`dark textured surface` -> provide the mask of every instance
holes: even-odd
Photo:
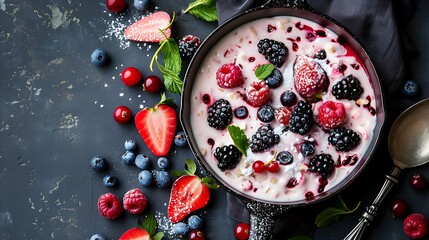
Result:
[[[0,0],[0,68],[2,75],[0,83],[0,239],[88,239],[94,233],[102,233],[109,239],[117,239],[126,229],[135,226],[137,219],[144,217],[125,214],[113,221],[103,219],[97,212],[96,203],[99,196],[108,191],[114,192],[121,198],[128,189],[140,186],[137,179],[138,169],[122,164],[120,158],[124,150],[123,144],[126,139],[133,138],[138,142],[138,151],[150,155],[155,162],[132,124],[119,125],[112,119],[113,109],[120,105],[128,105],[136,114],[142,106],[153,106],[160,97],[141,91],[140,87],[127,87],[121,83],[119,74],[126,66],[136,66],[146,75],[152,74],[148,66],[157,45],[129,43],[120,38],[119,27],[130,24],[141,15],[128,3],[128,12],[118,15],[107,13],[103,1],[22,1]],[[392,123],[398,113],[419,99],[429,96],[429,69],[427,65],[429,53],[427,46],[429,24],[426,15],[429,10],[429,2],[418,0],[415,14],[404,30],[414,50],[407,55],[408,77],[417,81],[423,87],[420,95],[414,99],[406,99],[394,90],[388,99],[388,126]],[[419,171],[429,179],[428,165],[417,169],[403,171],[401,181],[388,197],[366,239],[406,239],[399,219],[393,219],[388,210],[388,204],[391,199],[400,197],[408,201],[412,211],[421,212],[429,216],[427,202],[429,191],[417,192],[411,189],[406,181],[413,172]],[[384,181],[383,174],[389,171],[391,162],[386,150],[387,138],[383,138],[379,151],[359,178],[342,193],[343,198],[352,206],[359,201],[364,205],[369,205]],[[233,239],[233,229],[235,222],[226,216],[226,193],[221,189],[213,192],[209,206],[200,212],[206,221],[205,232],[208,239]],[[177,39],[187,34],[195,34],[203,39],[216,27],[216,23],[206,23],[189,15],[180,14],[176,19],[173,36]],[[340,222],[315,231],[314,239],[341,239],[351,230],[360,215],[360,211],[343,217]],[[305,222],[314,222],[314,213],[335,203],[335,197],[317,205],[293,209],[281,218],[291,229],[302,229],[292,234],[308,233],[309,229],[293,222],[288,225],[289,216],[300,218]],[[150,206],[146,213],[154,213],[160,219],[165,219],[169,190],[153,188],[141,188],[148,196]],[[111,58],[110,64],[102,69],[92,66],[89,56],[95,48],[104,48]],[[193,158],[188,148],[174,148],[169,156],[173,161],[173,169],[181,169],[185,158]],[[104,173],[96,173],[89,168],[89,159],[95,155],[104,155],[109,163],[109,170]],[[191,1],[153,1],[159,10],[181,12]],[[119,178],[120,186],[111,190],[103,187],[102,178],[107,172]],[[319,4],[312,6],[320,11],[331,12]],[[276,230],[279,236],[284,236],[285,227]],[[400,84],[397,79],[389,88],[397,88]],[[398,69],[382,69],[394,75]],[[365,33],[366,29],[350,29],[355,32],[360,31]],[[179,103],[179,95],[171,96]],[[400,9],[392,9],[402,14],[407,15]],[[385,56],[383,61],[390,61],[391,57]],[[167,234],[172,226],[167,226]]]

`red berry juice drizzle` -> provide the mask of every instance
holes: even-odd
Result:
[[[278,29],[274,26],[270,24],[269,24],[267,28],[267,32],[270,33]]]
[[[320,184],[318,189],[318,193],[320,193],[324,192],[324,190],[327,184],[328,184],[328,180],[323,178],[324,177],[320,177],[319,180],[319,184]]]
[[[358,156],[359,155],[355,154],[351,156],[346,156],[346,158],[342,161],[342,165],[345,166],[350,165],[348,166],[352,166],[355,165],[358,160]]]
[[[311,191],[309,191],[305,193],[305,198],[308,199],[312,199],[314,197],[314,193]]]
[[[255,57],[249,57],[248,60],[250,62],[254,62],[255,61]]]
[[[208,143],[211,147],[212,149],[215,143],[214,139],[210,138],[207,140],[207,145]]]
[[[204,94],[202,97],[202,102],[205,104],[209,104],[210,102],[210,95],[208,94]]]
[[[297,179],[293,177],[293,178],[290,179],[287,184],[287,188],[294,188],[297,184]]]
[[[367,96],[366,99],[368,100],[368,104],[365,104],[363,107],[367,109],[371,114],[372,115],[374,116],[376,113],[376,112],[375,108],[371,107],[371,102],[372,100],[370,96]]]

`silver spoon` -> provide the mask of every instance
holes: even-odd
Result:
[[[394,164],[395,165],[389,174],[386,174],[386,179],[381,189],[376,198],[370,206],[366,208],[358,223],[354,228],[344,239],[345,240],[361,239],[362,236],[366,228],[373,220],[377,214],[378,207],[383,200],[394,185],[394,184],[398,182],[397,178],[401,170],[422,165],[429,162],[429,99],[425,99],[413,105],[404,111],[395,121],[390,130],[388,140],[388,148]]]

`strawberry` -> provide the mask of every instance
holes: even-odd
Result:
[[[177,118],[175,109],[167,104],[172,104],[173,99],[167,99],[162,93],[161,100],[155,107],[151,108],[146,108],[137,113],[135,117],[135,123],[136,127],[144,141],[150,150],[157,156],[165,156],[168,152],[174,138],[177,124]]]
[[[164,234],[163,232],[157,232],[158,225],[156,220],[154,216],[151,214],[146,217],[144,221],[138,221],[138,227],[134,227],[128,230],[123,234],[121,236],[118,240],[160,240],[163,238]]]
[[[151,14],[145,17],[129,26],[124,30],[124,34],[126,38],[133,41],[144,42],[160,42],[170,37],[171,35],[171,30],[170,23],[171,19],[170,15],[166,12],[162,11],[158,11]]]
[[[150,240],[151,238],[148,232],[145,230],[141,228],[134,227],[126,231],[119,239],[120,240]]]
[[[294,83],[296,91],[304,98],[308,99],[313,97],[317,94],[319,94],[326,90],[329,84],[329,81],[325,72],[318,62],[313,59],[308,57],[304,55],[298,55],[294,62],[293,71]]]

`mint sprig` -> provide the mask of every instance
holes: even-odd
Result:
[[[145,221],[138,220],[138,226],[143,229],[146,230],[151,237],[152,240],[160,240],[163,238],[164,234],[163,232],[156,232],[158,227],[158,223],[157,223],[156,219],[153,214],[148,214],[144,220]]]
[[[242,152],[244,156],[247,156],[247,150],[249,147],[250,146],[249,141],[243,130],[236,126],[232,125],[227,127],[228,132],[230,135],[233,141],[235,146]]]
[[[263,64],[259,66],[258,66],[256,70],[255,69],[255,74],[258,79],[263,80],[269,76],[273,71],[275,68],[276,67],[272,64]]]
[[[196,1],[190,3],[186,10],[184,10],[184,13],[189,13],[193,15],[198,18],[202,19],[209,22],[218,21],[216,5],[216,0],[194,0]]]
[[[317,215],[315,223],[318,227],[324,227],[328,226],[328,225],[338,221],[341,217],[343,215],[349,214],[354,212],[355,211],[359,208],[361,202],[358,202],[356,207],[353,209],[349,209],[346,204],[343,200],[341,196],[342,195],[339,195],[337,205],[337,207],[330,207],[322,211],[321,213]]]

